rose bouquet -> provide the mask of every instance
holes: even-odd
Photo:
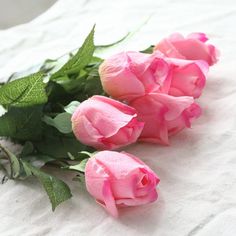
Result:
[[[102,46],[95,46],[93,41],[94,33],[94,27],[77,53],[72,53],[57,60],[46,60],[42,65],[33,68],[33,74],[27,75],[15,74],[9,78],[7,82],[0,85],[0,136],[22,146],[20,152],[14,153],[1,142],[0,147],[0,167],[5,173],[2,183],[10,178],[24,180],[31,176],[35,177],[41,182],[49,197],[53,210],[60,204],[72,196],[70,189],[66,183],[41,169],[46,164],[65,171],[73,171],[76,179],[85,184],[89,193],[114,216],[118,216],[118,207],[141,205],[155,201],[158,197],[156,187],[160,181],[157,175],[144,163],[136,157],[128,153],[120,152],[122,147],[140,141],[169,145],[169,137],[174,135],[186,127],[191,127],[192,122],[201,115],[201,108],[195,101],[202,93],[206,80],[208,68],[217,62],[218,50],[212,45],[206,43],[207,39],[206,35],[202,33],[192,33],[185,38],[179,34],[174,34],[158,43],[141,52],[126,51],[116,54],[104,60],[95,56],[96,50]]]

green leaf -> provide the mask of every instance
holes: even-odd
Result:
[[[112,47],[126,40],[131,34],[131,32],[128,32],[125,36],[118,40],[112,43],[103,45],[96,45],[96,50],[107,48]]]
[[[8,137],[20,140],[35,140],[41,137],[41,128],[42,120],[41,122],[42,112],[42,106],[36,106],[34,107],[29,107],[19,108],[11,107],[7,113],[0,117],[0,136]]]
[[[61,203],[67,200],[72,197],[71,191],[70,190],[67,184],[61,180],[42,171],[33,166],[26,162],[22,161],[23,167],[28,176],[33,175],[40,181],[47,193],[49,198],[52,205],[52,210],[54,211],[57,206]]]
[[[43,134],[42,139],[39,141],[34,142],[34,145],[37,151],[42,154],[52,157],[56,159],[64,158],[68,158],[68,152],[70,152],[73,156],[77,157],[79,152],[84,150],[88,150],[88,147],[87,147],[79,142],[72,133],[70,134],[66,134],[66,135],[61,133],[57,130],[48,126],[44,130]]]
[[[88,65],[88,67],[91,66],[98,65],[98,66],[105,60],[99,57],[93,56],[90,61]]]
[[[81,172],[85,172],[85,170],[86,164],[89,159],[90,158],[85,158],[87,159],[82,160],[79,164],[75,165],[69,167],[69,169],[74,170]]]
[[[19,176],[20,170],[20,164],[17,158],[14,154],[10,153],[12,154],[8,156],[11,158],[12,173],[12,177],[14,178],[17,178]]]
[[[41,167],[50,162],[55,160],[55,158],[45,155],[36,152],[36,151],[32,142],[27,141],[24,146],[19,156],[21,160],[27,161],[28,162],[33,165],[37,167]],[[26,176],[28,175],[24,176],[24,172],[23,174],[21,170],[21,179],[23,179],[24,177],[28,177]]]
[[[67,104],[71,101],[75,99],[71,98],[71,95],[67,93],[67,91],[59,84],[55,82],[51,81],[49,81],[49,83],[47,85],[48,103],[46,106],[50,105],[54,105],[59,103],[62,104]]]
[[[81,103],[77,101],[73,101],[66,106],[64,108],[65,111],[70,114],[73,114],[76,109],[80,104]]]
[[[54,119],[48,116],[44,116],[42,120],[47,124],[54,127],[60,131],[60,132],[65,134],[73,132],[72,131],[71,114],[64,112],[65,113],[61,113],[54,118]]]
[[[40,72],[41,71],[45,73],[47,73],[51,71],[60,64],[58,60],[46,59],[43,64],[40,68]]]
[[[27,177],[32,176],[32,172],[30,166],[29,168],[29,163],[25,162],[26,161],[21,161],[24,172],[26,176]]]
[[[56,79],[59,77],[60,77],[64,76],[68,74],[72,74],[77,73],[89,63],[93,55],[95,49],[94,42],[94,32],[95,26],[94,26],[81,47],[78,51],[64,66],[51,76],[51,79],[55,80]]]
[[[20,164],[18,158],[11,152],[6,148],[4,147],[0,144],[0,150],[2,150],[5,154],[9,160],[10,161],[10,165],[11,173],[9,174],[11,178],[17,178],[19,176],[20,172]]]
[[[56,159],[50,156],[36,153],[34,154],[27,156],[22,157],[22,159],[26,160],[30,162],[40,161],[44,164],[42,166],[49,162],[53,161]]]
[[[52,157],[46,155],[35,153],[34,154],[26,156],[22,156],[21,159],[21,160],[26,161],[34,166],[38,168],[41,168],[50,162],[51,164],[54,161],[56,161],[56,159]],[[21,179],[24,179],[28,175],[24,176],[24,172],[21,171],[20,176]]]
[[[104,91],[102,87],[101,81],[99,76],[91,75],[90,75],[86,78],[86,82],[84,88],[84,94],[85,94],[89,97],[93,96],[94,95],[105,95]]]
[[[80,161],[82,160],[87,159],[93,156],[95,152],[81,151],[79,152],[78,152],[77,156],[72,155],[69,151],[67,154],[71,161],[72,160]]]
[[[60,80],[57,80],[57,83],[67,92],[65,93],[72,94],[77,94],[80,90],[81,92],[81,86],[83,89],[83,78],[85,77],[72,78],[74,79],[65,76],[64,77],[60,77]]]
[[[34,149],[34,147],[32,143],[32,142],[27,141],[24,145],[22,150],[20,154],[20,157],[25,157],[33,153]]]
[[[147,48],[139,52],[150,54],[152,54],[153,53],[154,45],[152,45]]]
[[[38,104],[42,104],[47,102],[47,97],[45,91],[45,85],[43,82],[43,74],[39,72],[39,73],[32,74],[26,77],[12,81],[12,82],[7,83],[0,88],[0,104],[4,106],[24,107],[31,106]]]

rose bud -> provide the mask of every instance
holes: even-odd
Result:
[[[172,77],[168,94],[175,96],[191,96],[195,98],[198,98],[201,94],[206,82],[206,78],[209,66],[208,65],[205,61],[199,60],[186,60],[171,58],[167,59],[166,59],[169,63],[173,65],[172,73]]]
[[[105,207],[108,212],[115,217],[119,216],[117,208],[129,206],[134,206],[141,205],[153,202],[158,198],[156,187],[160,180],[154,172],[144,163],[136,157],[124,152],[102,151],[97,153],[88,160],[85,170],[85,179],[87,190],[101,205]]]
[[[103,96],[94,96],[89,99],[81,103],[75,111],[72,116],[72,128],[75,135],[78,140],[82,143],[100,150],[108,149],[109,150],[118,148],[135,142],[139,136],[144,126],[143,122],[139,122],[137,118],[136,110],[133,108],[120,102],[114,100]]]
[[[167,92],[170,79],[169,75],[170,69],[168,64],[163,58],[163,54],[159,53],[153,54],[147,54],[136,52],[123,52],[114,55],[107,59],[100,65],[99,72],[102,84],[104,91],[114,98],[121,100],[129,101],[137,97],[145,95],[146,93],[155,92]]]
[[[195,103],[193,98],[188,96],[176,97],[165,94],[156,94],[152,93],[136,99],[131,102],[129,106],[136,108],[139,118],[145,123],[143,130],[140,136],[139,140],[147,142],[156,143],[160,143],[165,145],[169,145],[169,141],[168,137],[173,135],[177,133],[186,127],[191,127],[191,122],[195,119],[199,117],[201,113],[200,107]]]
[[[162,40],[155,46],[154,50],[158,50],[164,54],[168,57],[178,58],[182,59],[193,60],[203,60],[207,62],[210,66],[216,63],[218,59],[219,53],[219,52],[214,45],[204,43],[208,40],[208,39],[204,33],[193,33],[189,35],[185,38],[180,34],[176,33],[169,36],[169,37]]]

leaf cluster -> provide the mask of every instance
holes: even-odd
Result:
[[[95,94],[104,94],[100,81],[98,73],[98,68],[103,60],[94,56],[95,47],[94,42],[94,26],[83,44],[74,55],[70,54],[67,61],[62,64],[60,60],[46,60],[44,64],[34,73],[15,80],[11,79],[0,87],[0,106],[1,110],[0,119],[0,136],[9,138],[15,142],[22,144],[23,148],[21,153],[16,155],[0,144],[0,166],[5,171],[8,178],[17,179],[23,179],[33,176],[39,180],[47,193],[51,202],[53,210],[61,203],[72,196],[69,186],[61,180],[41,170],[44,165],[49,165],[71,171],[76,171],[80,174],[84,172],[85,162],[89,156],[81,151],[89,151],[93,152],[94,150],[80,143],[75,137],[72,131],[71,117],[74,111],[80,102]],[[79,168],[74,167],[70,168],[70,166],[76,166]]]

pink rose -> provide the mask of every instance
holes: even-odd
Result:
[[[205,61],[199,60],[186,60],[171,58],[166,58],[167,61],[173,66],[172,69],[172,73],[170,87],[168,93],[169,94],[175,96],[191,96],[195,98],[198,98],[201,94],[206,82],[206,78],[209,66],[208,65]]]
[[[180,34],[179,33],[175,33],[164,39],[159,42],[154,49],[160,51],[169,57],[184,59],[191,60],[203,60],[207,62],[210,66],[216,63],[218,59],[217,58],[219,55],[219,51],[213,45],[204,43],[208,40],[208,39],[204,33],[193,33],[189,35],[185,38]]]
[[[129,105],[136,108],[139,117],[145,124],[142,132],[140,136],[139,140],[148,142],[165,144],[165,145],[169,144],[168,137],[175,134],[181,130],[186,127],[190,127],[192,121],[200,116],[201,110],[199,106],[195,103],[193,98],[188,96],[176,97],[165,94],[156,94],[152,93],[134,100]]]
[[[106,97],[100,96],[94,96],[89,99],[81,103],[78,107],[74,113],[72,117],[72,128],[74,133],[78,140],[87,145],[101,150],[106,149],[115,149],[135,142],[139,136],[143,128],[143,123],[138,121],[136,111],[135,109],[126,105],[122,103]]]
[[[106,208],[109,213],[116,217],[118,216],[118,212],[117,208],[121,207],[143,205],[157,200],[158,194],[157,196],[156,187],[160,180],[152,170],[140,160],[136,157],[124,152],[121,153],[112,151],[102,151],[97,153],[88,160],[85,170],[85,178],[87,190],[97,201],[99,203]]]
[[[119,100],[124,100],[129,101],[137,97],[145,95],[146,93],[155,92],[167,92],[170,78],[169,75],[170,69],[168,64],[162,57],[162,53],[151,54],[153,55],[136,52],[123,52],[114,55],[104,61],[99,68],[99,72],[104,91],[113,97]]]

